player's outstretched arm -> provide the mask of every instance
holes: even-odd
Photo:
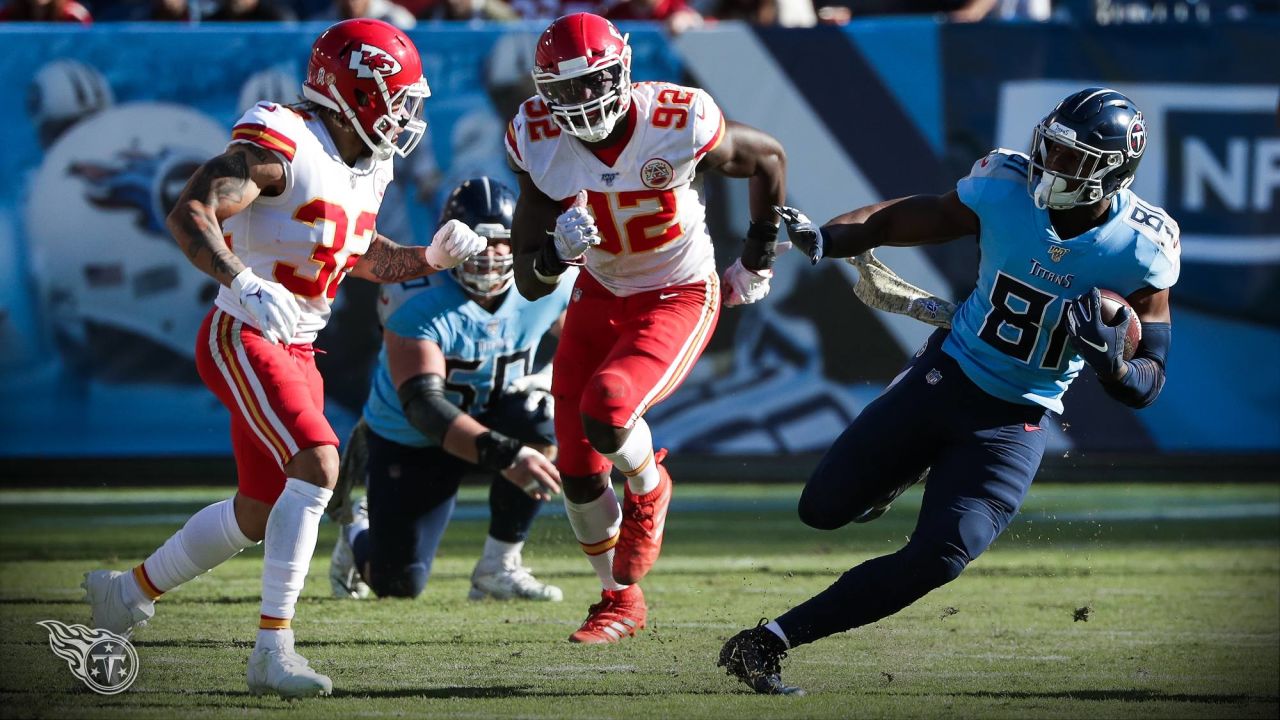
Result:
[[[945,243],[958,238],[979,233],[979,220],[977,215],[960,201],[954,190],[942,195],[917,195],[893,199],[858,208],[838,216],[819,228],[794,208],[779,208],[791,241],[815,262],[823,257],[853,257],[883,245],[903,247]]]
[[[285,187],[285,168],[282,160],[271,152],[249,144],[237,143],[228,148],[226,152],[205,162],[191,177],[166,221],[168,228],[193,265],[223,285],[231,286],[233,279],[246,268],[232,252],[225,241],[221,225],[224,220],[244,210],[261,194],[278,194]]]
[[[454,267],[485,248],[487,241],[463,223],[455,219],[440,227],[428,247],[402,246],[380,234],[376,234],[369,247],[352,268],[352,275],[378,283],[398,283],[421,277]]]
[[[549,459],[518,441],[491,430],[461,410],[444,396],[446,363],[439,345],[429,339],[405,337],[386,329],[384,338],[390,372],[406,417],[417,430],[437,442],[448,452],[487,470],[497,472],[535,499],[544,500],[559,492],[559,473]]]
[[[551,233],[555,231],[557,218],[563,213],[559,204],[540,190],[527,173],[517,171],[520,193],[514,212],[511,237],[514,256],[514,269],[516,286],[521,295],[530,300],[535,300],[549,294],[555,290],[568,264],[554,262],[554,244]]]

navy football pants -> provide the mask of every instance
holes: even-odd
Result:
[[[418,448],[401,445],[369,431],[366,479],[370,528],[356,539],[353,548],[358,569],[369,563],[371,577],[365,579],[377,596],[415,597],[425,589],[438,547],[456,504],[456,495],[464,475],[485,472],[438,447]],[[504,542],[523,542],[542,504],[496,473],[491,473],[489,535]],[[554,424],[544,404],[532,413],[524,409],[525,394],[502,395],[494,407],[476,419],[489,428],[529,444],[554,445]]]
[[[930,467],[917,525],[905,547],[894,553],[870,560],[850,570],[826,590],[776,619],[793,647],[877,621],[896,612],[956,577],[1004,531],[1020,506],[1038,469],[1045,446],[1044,407],[1000,401],[977,388],[941,346],[947,332],[938,330],[895,383],[861,413],[828,450],[806,485],[799,504],[799,515],[806,524],[819,529],[836,529],[852,521],[894,490],[913,481]]]

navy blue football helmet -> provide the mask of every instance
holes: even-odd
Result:
[[[1112,196],[1132,183],[1147,142],[1147,130],[1142,114],[1130,98],[1114,90],[1096,87],[1082,90],[1065,99],[1035,127],[1030,154],[1031,164],[1028,174],[1028,189],[1039,208],[1064,209],[1095,203]]]
[[[499,248],[497,252],[481,252],[451,270],[454,276],[467,291],[481,297],[493,297],[508,290],[514,280],[514,260],[510,243],[511,231],[516,203],[516,195],[510,188],[488,177],[479,177],[464,181],[451,192],[446,201],[439,222],[440,227],[454,219],[461,221],[481,236],[489,239],[490,247],[505,245],[505,249]]]

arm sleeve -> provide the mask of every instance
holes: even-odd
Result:
[[[1149,406],[1158,398],[1165,381],[1165,366],[1171,342],[1171,325],[1167,323],[1148,323],[1143,325],[1143,337],[1134,358],[1126,362],[1129,370],[1119,382],[1103,382],[1104,388],[1113,398],[1130,407],[1140,409]]]

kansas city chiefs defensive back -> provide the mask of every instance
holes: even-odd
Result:
[[[701,89],[658,82],[631,83],[631,47],[610,21],[585,12],[559,18],[542,34],[535,51],[536,96],[525,102],[507,129],[506,148],[521,187],[512,234],[516,252],[516,281],[520,292],[531,300],[554,291],[567,267],[581,264],[553,367],[559,463],[570,524],[602,583],[602,596],[570,641],[601,644],[632,636],[645,624],[647,609],[638,584],[658,557],[673,485],[642,416],[677,388],[690,371],[713,332],[721,306],[756,302],[768,294],[778,226],[772,207],[785,198],[785,154],[778,141],[764,133],[726,119],[710,95]],[[701,196],[691,181],[704,169],[749,180],[751,220],[742,255],[719,280]],[[614,465],[628,478],[621,508],[608,478]]]
[[[315,42],[302,92],[307,101],[294,107],[260,102],[235,124],[227,151],[203,164],[190,180],[168,219],[169,228],[194,265],[223,285],[197,339],[197,366],[203,380],[231,413],[231,438],[240,484],[236,496],[203,509],[131,573],[99,570],[87,574],[84,583],[94,626],[128,634],[154,616],[156,598],[231,558],[245,547],[265,540],[260,627],[246,674],[250,691],[293,697],[330,694],[333,684],[295,652],[290,624],[316,542],[319,520],[336,481],[338,440],[323,414],[323,383],[315,365],[312,341],[326,323],[339,283],[348,273],[379,282],[399,282],[453,267],[487,246],[485,240],[459,221],[442,226],[428,248],[400,246],[376,232],[375,218],[392,174],[391,158],[409,153],[424,133],[423,102],[429,93],[417,50],[403,33],[381,21],[356,19],[330,26]]]

